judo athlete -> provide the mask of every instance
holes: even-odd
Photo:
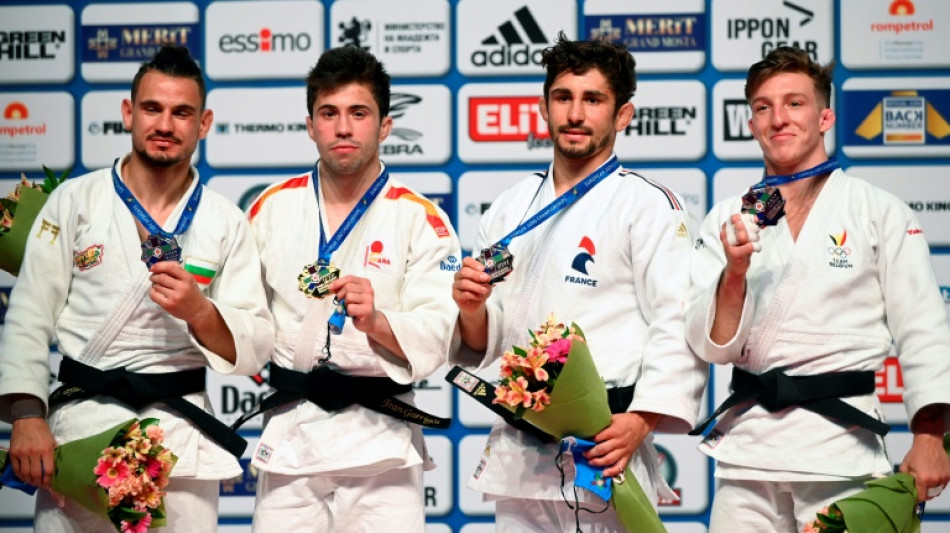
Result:
[[[447,427],[448,421],[427,415],[412,405],[412,382],[425,379],[445,362],[456,312],[450,293],[453,271],[445,265],[459,265],[460,250],[457,238],[443,210],[393,177],[379,158],[379,145],[391,131],[389,76],[374,56],[357,47],[326,50],[307,77],[308,133],[320,154],[313,170],[267,188],[249,209],[250,222],[262,256],[264,280],[278,329],[269,382],[276,392],[262,403],[262,410],[270,410],[251,463],[259,470],[253,532],[421,532],[425,529],[422,471],[431,467],[420,426]]]
[[[481,219],[476,248],[511,255],[513,271],[496,285],[477,259],[465,258],[451,290],[459,309],[457,331],[461,346],[449,359],[462,366],[485,367],[514,345],[528,346],[529,330],[537,328],[552,311],[562,323],[576,322],[584,331],[593,359],[611,390],[613,416],[610,425],[593,437],[598,444],[587,453],[592,466],[605,468],[605,476],[618,476],[629,463],[649,499],[676,498],[659,473],[651,431],[686,432],[697,417],[707,367],[691,351],[685,342],[683,307],[689,283],[689,263],[692,250],[688,216],[679,198],[662,185],[621,167],[613,151],[616,135],[628,125],[635,110],[630,100],[636,88],[635,61],[625,48],[602,42],[571,42],[563,36],[542,54],[546,76],[539,104],[554,146],[554,159],[547,171],[530,175],[499,196]],[[499,532],[575,532],[575,517],[584,531],[624,531],[613,508],[601,513],[575,513],[561,494],[562,477],[555,463],[559,447],[509,425],[498,418],[469,486],[496,502],[496,527]],[[538,214],[563,194],[573,201],[546,219]],[[606,504],[579,490],[582,506],[599,512]],[[572,480],[567,478],[563,491],[572,494]]]
[[[882,439],[887,430],[875,392],[874,371],[880,369],[894,344],[903,371],[904,396],[914,443],[899,469],[914,476],[921,501],[937,496],[950,478],[950,462],[942,449],[950,392],[950,334],[945,307],[932,270],[928,245],[915,215],[901,199],[846,174],[826,154],[823,137],[836,123],[831,104],[832,65],[822,67],[797,48],[779,47],[749,69],[744,93],[752,109],[750,127],[764,154],[764,178],[743,197],[735,197],[715,205],[703,223],[694,264],[687,316],[688,341],[700,357],[714,364],[733,364],[732,395],[714,415],[725,413],[698,448],[716,459],[718,484],[711,517],[710,532],[800,532],[822,507],[863,488],[864,481],[893,471]]]
[[[109,167],[67,181],[54,190],[34,223],[19,278],[14,286],[0,344],[0,419],[12,421],[11,454],[14,472],[25,482],[47,487],[53,472],[53,446],[99,433],[129,418],[158,418],[165,433],[165,444],[177,457],[165,501],[169,531],[211,531],[216,529],[219,481],[242,473],[237,459],[246,444],[210,414],[210,402],[205,391],[206,366],[224,374],[253,375],[264,365],[273,345],[272,322],[262,285],[258,253],[243,213],[229,200],[205,188],[190,161],[198,143],[212,126],[212,112],[205,108],[205,87],[201,71],[184,48],[162,47],[152,60],[142,65],[132,82],[131,98],[121,102],[122,118],[132,137],[132,152]],[[46,490],[38,491],[35,526],[39,532],[115,532],[115,526],[68,500],[61,509]],[[64,385],[49,396],[49,346],[54,335],[63,360],[57,375]]]

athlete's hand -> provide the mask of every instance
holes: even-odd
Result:
[[[379,315],[375,306],[374,292],[370,279],[349,275],[334,280],[328,287],[338,300],[344,301],[346,313],[351,319],[357,330],[367,334],[374,333]]]
[[[462,267],[454,276],[454,281],[452,287],[452,295],[462,315],[473,315],[483,311],[486,301],[492,292],[492,286],[489,282],[490,276],[484,272],[485,266],[472,257],[467,257],[462,259]]]
[[[585,456],[592,466],[604,468],[604,477],[612,477],[621,475],[644,438],[653,430],[660,415],[655,413],[641,412],[629,412],[612,415],[610,424],[594,436],[595,446],[586,452]]]
[[[49,488],[54,468],[54,456],[53,451],[55,442],[45,418],[33,417],[13,420],[10,442],[9,458],[14,472],[19,479],[37,487]]]
[[[900,472],[911,474],[914,478],[918,494],[918,501],[922,502],[938,497],[950,481],[950,458],[943,447],[943,435],[923,434],[914,434],[912,447],[899,468]]]
[[[213,305],[201,291],[193,276],[186,271],[181,264],[175,261],[163,261],[155,264],[150,268],[151,274],[150,280],[152,284],[149,295],[152,300],[171,315],[185,321],[190,325],[205,318],[211,314],[218,313]]]
[[[722,225],[720,232],[720,239],[727,259],[726,271],[736,276],[744,276],[750,265],[752,253],[761,251],[760,228],[756,223],[756,217],[751,214],[733,214],[727,222]]]

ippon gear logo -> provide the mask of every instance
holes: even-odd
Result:
[[[508,20],[497,27],[497,34],[492,34],[481,41],[482,49],[475,50],[472,54],[471,59],[472,64],[477,67],[496,66],[517,66],[536,65],[541,66],[541,51],[549,44],[548,40],[537,21],[526,5],[514,12],[514,20]]]
[[[263,53],[276,52],[291,52],[306,51],[310,49],[312,44],[311,37],[308,33],[303,32],[295,34],[291,33],[275,33],[269,28],[265,27],[254,33],[234,34],[225,34],[220,37],[218,44],[220,51],[224,53],[238,53],[259,52]]]

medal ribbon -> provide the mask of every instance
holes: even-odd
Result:
[[[501,239],[497,244],[506,247],[516,237],[526,234],[551,217],[563,210],[582,197],[604,179],[618,169],[620,165],[618,158],[614,155],[596,170],[585,178],[577,185],[565,192],[530,218],[522,223],[510,233]]]
[[[765,186],[777,186],[804,179],[827,173],[839,168],[840,165],[836,158],[831,158],[826,161],[816,166],[803,171],[788,175],[772,175],[774,176],[763,175],[763,180],[752,187],[754,188],[761,188]]]
[[[184,209],[175,228],[171,234],[165,231],[156,223],[121,180],[116,169],[120,159],[115,160],[112,170],[112,175],[114,187],[117,194],[136,219],[140,222],[149,234],[171,237],[185,233],[191,224],[202,196],[203,184],[197,184]]]
[[[318,205],[318,222],[320,229],[320,237],[318,255],[318,264],[329,264],[330,257],[340,246],[368,209],[388,181],[388,170],[384,169],[364,195],[351,211],[329,241],[326,241],[322,223],[322,216],[319,209],[318,161],[314,166],[312,182]]]

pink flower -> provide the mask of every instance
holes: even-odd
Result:
[[[808,523],[804,526],[803,533],[822,533],[822,531],[818,524],[817,520],[816,522]]]
[[[544,366],[548,361],[548,353],[537,348],[532,348],[528,355],[524,359],[523,365],[528,371],[529,376],[533,376],[537,381],[545,382],[549,379],[549,375]]]
[[[162,428],[157,425],[153,424],[146,428],[146,437],[155,444],[160,444],[163,440],[164,433]]]
[[[533,393],[533,397],[534,403],[531,408],[537,412],[541,412],[551,402],[550,397],[546,389]]]
[[[123,460],[113,461],[105,457],[98,459],[98,463],[94,470],[94,474],[98,476],[97,480],[97,484],[105,488],[109,488],[125,481],[129,476],[129,467]]]
[[[548,355],[551,361],[555,363],[565,363],[570,350],[571,342],[569,339],[561,338],[556,340],[546,347],[544,350]]]
[[[509,389],[505,402],[512,406],[520,404],[526,408],[530,407],[533,399],[532,394],[528,391],[529,383],[524,377],[520,376],[517,379],[513,380],[509,383]]]
[[[154,479],[161,475],[163,471],[163,466],[162,462],[158,458],[151,456],[146,458],[145,470],[150,478]]]
[[[147,514],[134,523],[126,521],[121,521],[121,533],[146,533],[152,521],[151,514]]]

